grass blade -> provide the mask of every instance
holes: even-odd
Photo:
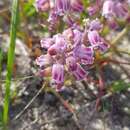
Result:
[[[3,52],[1,48],[0,49],[0,78],[1,78],[2,66],[3,54]]]
[[[1,78],[2,66],[3,54],[3,52],[1,48],[0,49],[0,80]],[[2,112],[0,107],[0,129],[2,126]],[[1,84],[0,82],[0,96],[1,96],[1,90],[2,92]],[[0,97],[0,98],[1,98],[1,97]]]
[[[10,94],[10,90],[11,80],[13,67],[14,61],[15,51],[15,47],[16,35],[18,20],[18,1],[20,0],[13,0],[12,7],[11,25],[10,32],[10,44],[8,52],[7,70],[6,80],[5,87],[5,95],[4,99],[3,114],[3,123],[6,125],[8,122],[8,118],[9,106]]]

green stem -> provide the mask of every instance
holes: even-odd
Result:
[[[7,69],[6,81],[5,86],[5,95],[4,99],[3,114],[3,122],[5,126],[8,122],[8,117],[9,107],[10,93],[10,89],[12,74],[13,66],[14,62],[15,50],[16,34],[18,21],[18,1],[20,0],[13,0],[12,7],[12,14],[11,21],[10,36],[10,46],[8,50],[8,54]]]

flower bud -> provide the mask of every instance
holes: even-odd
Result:
[[[52,71],[52,79],[58,84],[60,84],[64,82],[64,66],[61,64],[53,64]]]

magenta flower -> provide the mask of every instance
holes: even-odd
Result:
[[[65,30],[64,29],[63,36],[66,37],[67,40],[72,41],[73,37],[74,39],[74,34],[72,28],[69,28]]]
[[[81,67],[82,66],[78,64],[76,70],[72,72],[72,73],[76,79],[77,80],[83,80],[86,76],[88,73]]]
[[[74,52],[74,56],[77,57],[82,60],[86,61],[86,65],[87,63],[87,61],[91,59],[92,62],[93,60],[93,54],[94,56],[93,48],[89,47],[82,46],[78,46],[75,50]],[[89,64],[89,63],[88,62],[88,64]]]
[[[53,39],[55,43],[56,44],[54,44],[48,48],[48,53],[51,55],[55,55],[59,53],[64,53],[65,52],[67,48],[67,44],[63,36],[59,34],[58,34],[54,36]]]
[[[98,45],[98,50],[102,53],[106,52],[110,47],[109,43],[108,45],[104,40],[104,42]]]
[[[90,43],[92,46],[97,46],[100,42],[101,44],[101,38],[98,32],[94,30],[93,31],[89,31],[88,34],[88,39]]]
[[[50,46],[50,48],[48,48],[48,54],[50,54],[52,56],[57,54],[57,48],[56,44],[52,44],[54,45]]]
[[[48,0],[36,0],[36,8],[40,11],[48,11],[50,7],[50,1]]]
[[[89,30],[92,30],[90,31],[95,30],[100,31],[98,30],[102,29],[103,26],[102,25],[99,20],[100,19],[94,19],[96,20],[92,20],[89,25]]]
[[[46,48],[47,50],[52,44],[53,46],[54,42],[52,38],[45,38],[41,39],[40,43],[42,48]]]
[[[49,65],[51,65],[52,61],[53,61],[50,55],[42,55],[36,59],[36,64],[40,66],[41,67]]]
[[[74,42],[75,46],[80,45],[81,44],[81,40],[83,33],[77,29],[75,29],[73,30],[74,36]]]
[[[52,33],[48,33],[49,37],[41,39],[40,43],[42,48],[46,48],[46,54],[42,55],[36,59],[36,64],[40,66],[40,70],[38,74],[44,77],[50,77],[54,82],[54,86],[58,91],[61,90],[64,85],[64,81],[66,80],[67,76],[65,76],[65,72],[71,76],[75,77],[76,81],[82,80],[86,78],[88,74],[88,70],[94,62],[95,58],[95,52],[97,51],[103,53],[108,50],[110,46],[100,34],[100,32],[102,33],[103,24],[111,25],[112,28],[114,28],[115,24],[114,22],[116,18],[126,17],[127,20],[128,18],[127,0],[98,0],[92,1],[90,0],[86,10],[84,7],[83,0],[36,0],[36,5],[38,10],[43,12],[48,13],[48,18],[46,22],[48,26],[48,30]],[[101,15],[99,14],[102,9],[102,15],[106,18],[100,21]],[[85,11],[88,11],[90,17],[84,16]],[[96,15],[99,19],[93,19]],[[57,33],[62,30],[62,33]]]
[[[114,9],[115,15],[118,17],[122,17],[120,18],[125,17],[128,15],[128,11],[124,4],[120,2],[116,2],[115,5]]]
[[[61,64],[53,64],[52,71],[52,79],[58,84],[62,84],[64,81],[64,66]]]
[[[37,58],[36,62],[43,70],[39,71],[42,72],[39,74],[44,76],[50,74],[51,74],[52,78],[55,82],[57,86],[56,85],[56,89],[61,89],[62,86],[65,79],[64,74],[65,71],[69,71],[76,79],[77,80],[82,80],[86,77],[88,73],[81,65],[88,66],[88,65],[92,65],[94,61],[94,53],[95,49],[99,50],[101,53],[107,51],[107,50],[109,47],[100,35],[98,31],[102,28],[102,26],[98,20],[98,19],[91,21],[88,27],[88,30],[86,27],[86,35],[83,35],[83,29],[81,29],[78,25],[74,27],[74,26],[63,31],[63,33],[61,33],[54,35],[50,38],[45,38],[41,40],[41,45],[43,48],[47,48],[47,55],[43,55]],[[85,40],[86,43],[83,42],[83,37],[86,37],[87,40]],[[49,65],[49,69],[47,69],[48,67]],[[89,41],[90,45],[88,43]],[[44,69],[42,68],[43,66],[44,68]],[[49,71],[52,70],[51,72]]]
[[[78,12],[82,12],[84,9],[83,5],[82,0],[70,0],[71,2],[71,9],[74,11]]]
[[[110,0],[106,0],[103,5],[103,9],[102,14],[105,18],[109,18],[113,16],[114,14],[114,1]]]
[[[91,5],[93,6],[89,6],[87,9],[89,15],[92,16],[96,14],[98,10],[97,5]]]
[[[56,13],[60,16],[64,15],[64,13],[68,12],[70,9],[70,0],[55,0],[55,9]]]
[[[77,63],[76,58],[72,57],[74,56],[69,56],[71,57],[66,58],[66,64],[68,68],[69,71],[75,71],[77,68]]]
[[[57,53],[61,53],[65,52],[65,51],[67,48],[67,44],[65,39],[63,35],[59,34],[58,34],[53,37],[55,41],[56,47],[56,49]]]

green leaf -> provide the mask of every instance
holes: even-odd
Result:
[[[13,67],[15,54],[15,49],[16,35],[18,20],[18,4],[19,0],[13,0],[12,7],[11,23],[10,34],[10,45],[8,50],[8,54],[7,69],[7,73],[6,77],[5,90],[4,104],[3,109],[3,122],[5,126],[6,126],[6,125],[8,122],[8,117],[9,107],[10,93],[10,89],[12,74]]]
[[[34,2],[34,1],[32,0],[28,1],[26,4],[25,2],[23,6],[25,7],[23,7],[24,13],[26,16],[32,16],[36,14],[36,10],[34,6]]]

